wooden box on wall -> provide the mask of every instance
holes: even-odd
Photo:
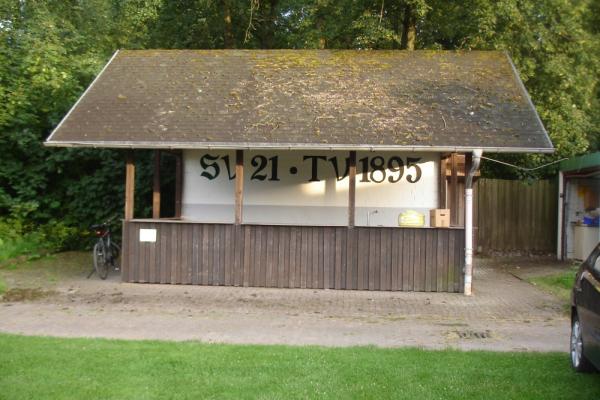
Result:
[[[450,227],[450,209],[431,209],[430,212],[430,227]]]

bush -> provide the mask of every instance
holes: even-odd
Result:
[[[33,203],[27,203],[11,209],[11,216],[0,219],[0,262],[22,256],[27,256],[27,258],[43,256],[43,254],[56,252],[62,250],[78,248],[82,246],[84,234],[79,228],[69,226],[62,222],[52,220],[45,224],[39,226],[27,221],[27,216],[38,207]]]

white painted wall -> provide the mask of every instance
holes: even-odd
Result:
[[[600,239],[600,229],[593,227],[577,226],[576,224],[581,222],[586,213],[584,203],[584,198],[580,190],[583,186],[599,192],[597,180],[586,178],[576,179],[572,178],[566,180],[566,186],[563,190],[564,194],[563,198],[566,203],[563,229],[565,233],[565,259],[585,260],[593,247],[593,243],[597,243]],[[560,206],[559,209],[559,234],[560,234],[562,210]],[[585,240],[586,244],[582,244]]]
[[[270,224],[330,225],[347,225],[348,180],[346,172],[348,152],[306,151],[245,151],[243,223]],[[356,225],[398,226],[398,214],[409,209],[424,213],[428,225],[430,209],[438,207],[438,173],[439,153],[430,153],[357,152]],[[197,150],[184,151],[183,218],[205,222],[234,222],[234,182],[235,160],[235,151]],[[383,170],[369,171],[363,177],[364,157],[370,165],[372,159],[376,158],[375,165],[384,160]],[[408,157],[420,160],[414,163],[421,169],[421,178],[413,183],[408,182],[407,175],[416,181],[416,167],[406,167]],[[399,157],[405,165],[403,175],[398,182],[389,182],[398,178],[398,158],[393,159],[390,170],[388,163],[391,157]],[[340,177],[338,181],[333,165],[332,157],[336,158]],[[227,169],[224,157],[229,157],[230,174]],[[216,163],[220,172],[215,175],[216,169],[209,163]],[[272,174],[276,159],[277,175]],[[266,161],[265,167],[260,170],[261,164]],[[219,159],[209,160],[207,155]]]

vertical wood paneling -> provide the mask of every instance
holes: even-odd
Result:
[[[290,240],[289,247],[290,245],[289,260],[289,287],[293,288],[297,287],[296,270],[299,269],[297,262],[297,255],[299,252],[297,246],[298,227],[291,227],[290,232]]]
[[[287,259],[289,259],[289,227],[282,227],[278,231],[278,244],[279,248],[277,262],[277,287],[282,288],[288,286],[289,277],[288,273],[289,267],[286,262]]]
[[[124,224],[124,263],[123,280],[133,282],[174,283],[210,285],[321,288],[373,290],[434,291],[459,291],[462,287],[462,272],[464,252],[464,229],[429,229],[362,227],[358,228],[334,227],[246,226],[237,225],[130,221]],[[139,243],[139,228],[157,228],[157,243]]]
[[[401,276],[401,267],[400,256],[402,253],[402,249],[401,230],[393,229],[391,232],[391,238],[390,242],[391,250],[390,266],[391,272],[391,285],[390,289],[393,291],[401,290],[402,285]]]
[[[437,244],[436,277],[436,291],[440,292],[444,292],[448,291],[447,279],[443,279],[448,275],[447,253],[448,241],[448,230],[438,230],[437,234],[438,236]]]
[[[402,271],[403,276],[402,280],[403,284],[402,289],[404,291],[409,291],[414,290],[413,283],[412,253],[409,249],[413,248],[414,243],[411,241],[414,235],[414,230],[403,230],[403,251],[401,255],[402,259]]]
[[[259,229],[262,228],[257,226],[253,228],[255,235],[253,238],[255,242],[253,248],[254,246],[254,255],[253,262],[254,278],[252,282],[251,281],[251,286],[261,286],[261,265],[263,269],[265,267],[261,260],[262,250],[262,245],[263,229]]]
[[[319,234],[322,230],[315,227],[310,228],[311,232],[311,237],[312,239],[308,246],[311,246],[312,258],[312,268],[309,269],[313,272],[307,282],[310,288],[319,288],[320,262],[320,257]]]
[[[368,236],[369,255],[366,263],[368,267],[368,282],[367,286],[369,290],[377,290],[377,280],[376,271],[380,268],[379,249],[376,248],[379,246],[379,241],[377,236],[378,230],[365,229],[364,231]]]
[[[379,285],[380,290],[391,290],[392,283],[391,264],[392,250],[391,243],[391,234],[393,231],[389,229],[385,229],[380,232],[381,237],[380,250],[381,263]]]
[[[309,237],[308,233],[310,228],[301,227],[301,251],[300,258],[301,256],[300,275],[300,288],[306,288],[308,279],[307,274],[310,265],[309,260],[310,259],[308,241],[309,243]]]
[[[148,261],[146,256],[148,245],[148,243],[144,242],[140,242],[139,247],[139,263],[138,282],[144,283],[148,281],[147,280],[146,274]],[[145,229],[145,225],[140,225],[140,229]],[[139,237],[139,232],[138,236]]]
[[[368,289],[368,271],[369,249],[369,240],[368,229],[356,228],[358,233],[357,255],[356,256],[358,265],[357,266],[357,275],[358,279],[357,284],[357,289],[362,290]]]
[[[335,262],[332,259],[332,254],[334,250],[335,246],[335,237],[331,235],[333,228],[329,227],[325,227],[323,231],[323,288],[327,289],[331,288],[330,283],[332,280],[332,273],[331,273],[333,269],[331,264]]]
[[[489,179],[479,179],[476,184],[475,214],[474,218],[477,222],[476,237],[477,246],[485,253],[496,251],[511,252],[518,252],[550,253],[555,251],[556,245],[557,219],[557,183],[553,180],[542,180],[531,183],[516,181]]]
[[[128,275],[129,267],[128,269],[129,264],[129,260],[128,256],[130,253],[129,249],[129,245],[130,241],[127,240],[128,234],[128,230],[130,226],[123,223],[122,226],[122,234],[123,240],[121,248],[121,252],[119,263],[120,261],[120,272],[122,281],[127,281],[129,277]]]
[[[447,282],[448,291],[452,292],[456,290],[455,283],[457,280],[455,273],[455,269],[453,267],[455,260],[455,254],[457,251],[456,247],[458,246],[455,235],[449,235],[447,248],[448,250],[448,255],[446,264],[448,269]]]
[[[127,248],[127,253],[123,253],[122,258],[127,258],[128,261],[127,266],[127,277],[126,281],[132,282],[136,281],[136,272],[139,268],[137,261],[137,255],[140,247],[136,245],[137,239],[136,233],[137,229],[137,225],[130,224],[124,223],[127,232],[127,236],[123,236],[123,238],[127,237],[127,242],[129,243],[124,243],[123,249]]]
[[[245,266],[244,262],[245,258],[245,253],[243,249],[245,248],[245,227],[238,225],[235,228],[236,235],[235,246],[235,264],[234,273],[236,278],[235,281],[235,285],[239,286],[243,285],[243,282],[245,270]]]
[[[316,278],[317,280],[313,287],[324,288],[324,274],[325,276],[324,269],[324,235],[326,227],[324,228],[316,228],[318,243],[317,241],[318,253],[318,274]]]
[[[454,262],[455,274],[455,278],[457,277],[459,278],[454,280],[455,288],[454,292],[460,292],[464,286],[464,273],[463,273],[465,253],[465,244],[464,231],[463,234],[456,237],[456,241],[459,243],[456,247],[457,251],[457,256]]]
[[[182,225],[181,234],[181,248],[179,264],[180,275],[181,279],[180,282],[183,284],[187,284],[191,283],[191,276],[188,275],[188,270],[189,266],[188,261],[188,254],[191,253],[192,238],[190,234],[192,230],[187,226]]]
[[[273,287],[274,261],[276,257],[276,253],[277,247],[274,236],[274,230],[273,226],[267,226],[267,235],[266,258],[265,287]]]
[[[434,239],[435,230],[428,229],[426,232],[425,266],[425,286],[424,290],[428,292],[435,291],[433,284],[435,276],[434,272],[437,259],[436,252],[437,254],[437,246],[435,246],[435,237]]]
[[[215,263],[218,259],[218,254],[215,250],[218,243],[218,239],[215,230],[215,225],[209,225],[206,234],[207,234],[208,248],[208,254],[207,269],[208,273],[207,278],[208,285],[214,285],[215,279]]]
[[[201,284],[208,285],[209,283],[209,262],[210,236],[209,232],[210,226],[208,225],[203,225],[202,228],[202,253],[201,251],[202,259],[201,257],[200,278]]]
[[[294,287],[298,288],[301,287],[301,279],[302,271],[301,273],[302,263],[301,259],[302,255],[301,253],[302,249],[302,228],[296,228],[296,254],[295,261],[296,259],[295,268],[295,283]]]
[[[227,229],[229,229],[229,225],[220,225],[219,236],[220,241],[221,245],[219,247],[219,262],[216,266],[218,270],[218,280],[217,285],[225,285],[225,258],[226,250],[229,246],[229,244],[225,239]]]
[[[342,269],[343,265],[342,256],[343,252],[342,247],[343,246],[342,239],[342,235],[339,228],[335,228],[335,262],[334,269],[335,267],[334,289],[343,289],[343,284]]]
[[[170,281],[173,285],[179,283],[177,280],[177,275],[176,268],[178,264],[177,255],[177,247],[179,243],[177,233],[178,229],[178,225],[171,225],[170,233],[170,237],[168,249],[169,253],[168,257],[169,263],[169,269]]]
[[[346,282],[345,289],[357,289],[358,287],[357,281],[358,281],[357,269],[358,263],[357,250],[357,238],[358,232],[356,228],[351,228],[347,230],[347,238],[345,250],[346,252]]]
[[[233,281],[231,272],[234,265],[234,256],[235,244],[232,240],[233,226],[229,225],[225,225],[224,240],[225,246],[224,244],[223,273],[223,285],[233,286]]]
[[[240,249],[240,252],[243,252],[243,286],[245,287],[249,286],[251,281],[252,281],[251,276],[252,272],[251,267],[253,256],[252,252],[253,252],[251,236],[251,226],[243,226],[244,236],[244,247]]]
[[[268,246],[268,235],[269,227],[264,227],[267,229],[262,229],[262,227],[257,227],[257,231],[262,230],[264,231],[261,237],[259,265],[258,266],[260,271],[259,276],[259,287],[267,287],[267,255],[269,250],[267,246]]]
[[[170,225],[164,224],[159,227],[159,236],[160,240],[159,244],[160,248],[160,283],[164,284],[169,282],[170,278],[167,259],[168,252],[167,248],[168,244],[168,240],[170,229]]]

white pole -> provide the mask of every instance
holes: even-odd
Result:
[[[465,189],[465,265],[464,288],[464,294],[468,296],[472,295],[472,282],[473,260],[473,202],[472,204],[473,191],[472,187]]]
[[[472,296],[473,255],[473,192],[472,185],[474,176],[479,167],[482,154],[482,149],[477,149],[473,151],[472,163],[470,171],[465,171],[465,253],[464,284],[464,294],[468,296]]]
[[[563,258],[562,250],[562,246],[563,224],[563,205],[565,200],[564,195],[565,190],[563,186],[564,180],[564,175],[563,171],[559,171],[558,186],[559,184],[558,193],[558,214],[557,245],[557,259],[562,260]]]

